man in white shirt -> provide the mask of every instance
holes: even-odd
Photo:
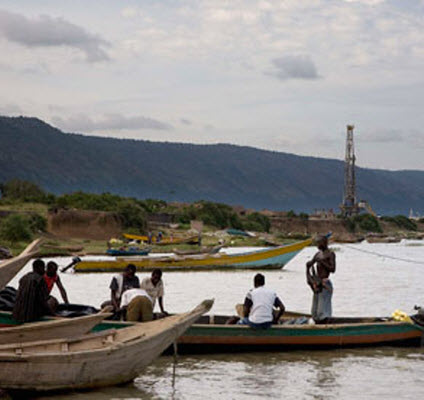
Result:
[[[151,298],[145,290],[137,288],[127,290],[122,294],[121,301],[121,309],[126,309],[126,320],[134,322],[145,322],[153,320],[153,302]]]
[[[169,314],[164,310],[163,300],[164,294],[164,285],[162,279],[162,273],[161,269],[156,269],[152,271],[151,277],[147,277],[143,279],[140,287],[146,291],[151,298],[153,302],[153,309],[158,298],[159,306],[162,314],[167,315]]]
[[[244,303],[244,318],[239,321],[238,324],[247,325],[253,328],[264,329],[270,328],[274,320],[277,321],[283,315],[285,308],[283,304],[274,291],[265,287],[265,277],[261,274],[256,274],[254,278],[254,289],[250,290],[246,296]],[[274,319],[273,308],[278,308],[278,312]]]

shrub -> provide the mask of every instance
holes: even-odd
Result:
[[[30,230],[35,233],[41,231],[41,232],[45,232],[47,228],[47,219],[44,217],[38,214],[32,214],[28,219]]]
[[[243,221],[243,225],[244,229],[249,230],[264,232],[269,232],[271,225],[270,221],[268,217],[257,212],[248,215],[245,221]]]
[[[405,216],[402,215],[398,215],[393,217],[387,216],[383,216],[381,219],[384,221],[392,223],[398,226],[399,228],[409,230],[416,231],[417,227],[416,223]]]
[[[7,217],[1,221],[0,228],[0,237],[7,241],[13,242],[26,241],[31,239],[32,235],[29,220],[24,216],[17,214],[12,214]]]
[[[354,227],[353,232],[355,229],[358,225],[361,230],[371,232],[382,233],[382,229],[378,220],[376,217],[370,214],[361,214],[363,215],[358,215],[352,218],[351,219],[354,225]]]
[[[38,202],[45,203],[53,195],[47,195],[44,190],[34,183],[25,180],[13,179],[1,185],[2,197],[6,199],[16,200],[26,202]]]
[[[139,229],[141,231],[145,230],[147,225],[146,218],[146,212],[136,201],[128,199],[129,200],[124,200],[119,203],[116,209],[117,214],[119,215],[125,228],[130,228],[130,227]]]
[[[307,213],[303,213],[303,212],[299,214],[299,218],[303,220],[307,220],[309,219],[309,215]]]

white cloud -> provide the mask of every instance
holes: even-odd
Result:
[[[66,119],[56,116],[52,118],[53,123],[65,131],[78,132],[89,132],[105,130],[108,131],[135,130],[143,129],[158,130],[168,130],[173,128],[168,124],[148,117],[136,116],[129,117],[114,113],[107,114],[100,118],[93,119],[85,114],[80,113]]]
[[[89,33],[83,28],[69,22],[62,18],[55,18],[45,15],[32,19],[22,15],[4,10],[0,10],[0,35],[9,41],[17,43],[29,47],[49,47],[66,46],[78,49],[85,54],[87,61],[92,62],[108,60],[109,57],[103,48],[110,46],[108,42],[97,35]]]

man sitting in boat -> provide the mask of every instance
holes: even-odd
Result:
[[[57,275],[58,265],[54,261],[50,261],[47,265],[46,272],[44,275],[44,279],[46,283],[49,295],[48,303],[51,309],[55,310],[58,304],[58,302],[56,298],[52,296],[50,294],[55,284],[56,284],[59,290],[63,300],[67,305],[69,302],[66,291],[62,283],[58,274]]]
[[[336,268],[335,253],[328,248],[328,240],[326,236],[320,236],[317,240],[317,246],[319,250],[310,261],[307,262],[306,267],[306,272],[307,282],[313,292],[313,300],[311,313],[313,318],[316,323],[326,323],[332,315],[332,306],[331,302],[332,298],[333,288],[332,282],[329,278],[330,273],[334,273]],[[317,271],[314,270],[315,263]]]
[[[153,300],[144,289],[134,288],[125,291],[122,296],[121,301],[121,311],[126,311],[126,320],[133,322],[145,322],[153,320]]]
[[[139,278],[135,275],[136,271],[136,267],[132,264],[128,264],[124,271],[122,273],[115,276],[113,278],[110,285],[111,293],[111,301],[112,305],[115,310],[119,310],[120,306],[121,298],[124,292],[130,289],[136,288],[140,288]]]
[[[45,264],[41,259],[37,259],[32,264],[33,271],[28,273],[21,278],[19,282],[19,286],[13,311],[13,317],[16,321],[23,322],[29,322],[39,320],[42,316],[52,314],[48,304],[49,292],[44,278],[45,268]]]
[[[162,279],[162,273],[161,269],[156,269],[152,271],[151,277],[147,277],[143,279],[140,287],[146,291],[152,300],[153,304],[153,309],[158,298],[159,306],[162,314],[167,315],[169,314],[164,310],[163,302],[164,290],[164,285]]]
[[[247,325],[253,328],[262,329],[270,328],[274,320],[278,321],[285,311],[285,308],[282,302],[274,291],[265,287],[265,276],[259,273],[254,276],[254,289],[251,289],[247,294],[244,303],[244,317],[237,323],[243,325]],[[274,307],[278,309],[278,312],[274,316]]]

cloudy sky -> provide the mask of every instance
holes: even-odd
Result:
[[[0,0],[0,114],[36,116],[68,132],[152,140],[203,143],[231,143],[318,157],[344,158],[345,124],[354,123],[358,165],[379,168],[424,170],[424,0],[150,0],[130,1]]]

